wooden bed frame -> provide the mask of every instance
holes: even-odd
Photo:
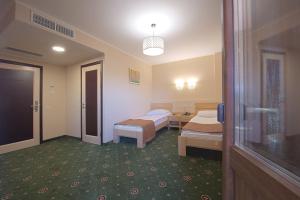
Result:
[[[218,141],[206,139],[200,139],[183,136],[179,135],[181,136],[178,136],[178,152],[180,156],[186,156],[186,148],[187,146],[199,148],[215,150],[222,151],[222,141]],[[195,106],[196,110],[196,114],[199,110],[208,110],[217,109],[217,107],[218,103],[197,103]]]
[[[144,141],[142,132],[138,131],[132,131],[116,129],[114,127],[114,143],[119,143],[120,139],[120,136],[132,138],[136,138],[137,140],[137,147],[140,148],[144,148],[147,141]],[[154,109],[165,109],[170,111],[171,113],[172,111],[173,105],[170,103],[155,103],[151,104],[151,110]],[[156,127],[156,131],[168,126],[169,122],[167,121],[163,123]],[[150,141],[154,138],[152,138],[148,141]]]

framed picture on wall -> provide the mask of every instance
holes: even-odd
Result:
[[[134,84],[140,84],[140,72],[137,70],[130,68],[129,69],[129,83]]]

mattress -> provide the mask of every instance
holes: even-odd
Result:
[[[194,138],[201,139],[211,140],[222,141],[223,137],[223,135],[221,134],[211,133],[199,132],[187,130],[182,130],[181,135],[182,136]],[[191,119],[190,122],[198,123],[203,124],[211,124],[220,123],[217,121],[217,117],[200,117],[196,115],[196,116]]]
[[[190,122],[192,122],[202,124],[213,124],[220,123],[217,121],[217,117],[201,117],[197,115],[191,119]]]
[[[166,123],[164,122],[168,121],[168,116],[170,116],[170,114],[165,114],[163,115],[149,115],[137,117],[132,118],[132,119],[136,119],[151,120],[154,122],[155,127],[157,127],[163,123]],[[138,126],[124,125],[115,125],[114,128],[120,130],[132,131],[141,132],[143,131],[142,127]]]
[[[181,136],[193,138],[209,140],[222,141],[223,137],[223,134],[216,134],[201,132],[190,131],[186,130],[182,130],[181,135]]]

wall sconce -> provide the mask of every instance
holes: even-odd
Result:
[[[191,90],[195,89],[197,84],[197,80],[195,79],[189,79],[187,82],[187,86],[189,90]]]
[[[181,79],[179,79],[175,81],[176,89],[179,90],[183,90],[184,89],[184,85],[185,81]]]

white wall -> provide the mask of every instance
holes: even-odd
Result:
[[[66,67],[66,102],[67,118],[66,123],[67,135],[73,136],[76,137],[81,137],[81,115],[80,117],[81,109],[81,103],[80,96],[81,94],[80,89],[81,85],[80,80],[81,80],[80,73],[81,75],[80,69],[80,65],[73,65],[75,66],[70,66]]]
[[[43,67],[43,105],[42,103],[43,109],[43,139],[45,140],[53,138],[64,135],[66,132],[66,84],[65,80],[66,70],[64,67],[52,66],[42,63],[37,63],[31,60],[16,57],[7,55],[0,55],[1,60],[2,59],[15,61],[44,66]]]
[[[152,71],[151,66],[123,54],[120,54],[114,58],[112,57],[110,58],[111,55],[105,56],[104,65],[103,99],[103,103],[104,111],[103,109],[104,125],[104,142],[109,141],[113,139],[113,124],[120,121],[131,117],[145,114],[150,108],[151,99],[152,79]],[[141,84],[139,85],[129,84],[128,69],[130,67],[139,70],[141,74]]]
[[[154,65],[153,68],[152,83],[153,81],[152,96],[153,102],[171,102],[175,105],[173,105],[174,112],[181,112],[185,111],[194,112],[194,103],[199,102],[222,102],[222,53],[216,53],[216,54],[190,59],[174,62],[157,65]],[[198,80],[195,90],[190,90],[185,87],[183,90],[177,90],[175,84],[175,79],[180,79],[187,80],[191,78],[199,79]]]
[[[43,89],[44,90],[43,95],[43,137],[44,140],[60,136],[65,135],[66,131],[66,67],[60,67],[54,66],[44,65]]]
[[[107,142],[113,140],[113,124],[122,120],[124,120],[130,117],[144,114],[150,107],[151,99],[152,77],[152,70],[150,66],[128,56],[121,54],[111,60],[104,58],[103,71],[104,71],[103,78],[103,142]],[[93,62],[97,60],[97,59],[67,67],[67,134],[76,137],[80,137],[81,132],[80,127],[80,71],[81,65]],[[130,67],[135,68],[141,72],[141,84],[137,85],[129,84],[128,73],[128,68]]]

